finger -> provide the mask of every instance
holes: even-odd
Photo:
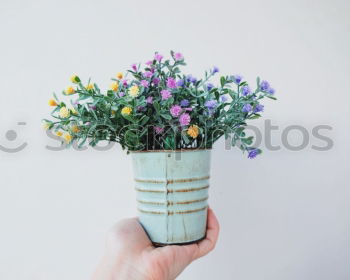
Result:
[[[220,228],[219,223],[214,213],[211,208],[208,208],[207,229],[207,234],[205,239],[198,243],[198,253],[195,258],[199,258],[204,256],[214,249],[216,245],[218,239],[219,233]]]

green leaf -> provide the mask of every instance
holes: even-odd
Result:
[[[161,117],[162,117],[167,120],[171,120],[172,118],[169,114],[163,113],[162,112]]]
[[[153,105],[155,109],[157,112],[158,114],[160,111],[160,106],[158,102],[156,101],[154,101]]]
[[[149,121],[150,117],[146,116],[144,116],[141,118],[140,125],[143,126]]]
[[[266,95],[266,97],[273,100],[277,100],[277,98],[273,96],[269,95]]]
[[[257,77],[256,80],[257,88],[261,87],[260,86],[260,77]]]
[[[236,129],[235,132],[237,135],[242,135],[245,128],[246,127],[240,127]]]
[[[176,148],[175,145],[174,137],[173,136],[169,136],[164,140],[165,148],[165,149],[169,149],[174,150]]]
[[[189,144],[190,142],[189,138],[187,137],[186,132],[183,132],[182,135],[182,137],[185,142],[185,144]]]
[[[251,145],[253,142],[254,137],[252,136],[245,138],[241,138],[241,141],[246,144],[249,145]]]
[[[100,89],[96,83],[94,83],[94,87],[97,92],[100,93]]]
[[[80,142],[78,146],[78,147],[80,150],[85,143],[87,139],[87,135],[84,135],[84,136]]]
[[[261,115],[259,114],[255,114],[251,116],[250,115],[249,119],[257,119],[261,117]]]
[[[225,87],[224,86],[226,83],[226,78],[223,76],[221,76],[220,81],[221,87]]]
[[[56,94],[57,93],[53,93],[54,99],[58,102],[56,103],[60,103],[60,102]]]
[[[129,121],[132,122],[134,122],[134,120],[130,115],[122,114],[123,118],[124,118]]]

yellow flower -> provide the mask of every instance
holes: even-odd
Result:
[[[116,75],[116,76],[118,79],[122,79],[123,77],[123,73],[122,72],[118,72]]]
[[[60,137],[64,134],[60,131],[57,131],[56,134],[59,138]]]
[[[42,126],[44,130],[48,130],[50,127],[51,125],[52,124],[46,121],[45,120],[42,124]]]
[[[110,88],[114,91],[118,91],[119,85],[119,83],[117,82],[113,82],[110,86]]]
[[[71,86],[67,87],[67,88],[65,92],[67,95],[70,95],[75,93],[75,91],[73,87]]]
[[[129,95],[133,97],[137,97],[139,94],[139,87],[136,85],[134,85],[130,87],[129,90]]]
[[[130,115],[132,111],[132,108],[130,107],[125,107],[121,110],[121,114],[126,115]]]
[[[79,133],[80,132],[80,128],[76,125],[72,125],[71,129],[73,133]]]
[[[187,133],[187,134],[193,138],[197,138],[197,137],[199,133],[199,127],[196,125],[192,125],[188,128]]]
[[[74,107],[70,107],[70,110],[73,115],[77,115],[78,113]]]
[[[75,74],[71,76],[70,79],[72,83],[79,83],[80,82],[80,78],[76,75]]]
[[[66,107],[62,107],[59,112],[59,116],[62,118],[68,118],[70,116],[70,112]]]
[[[72,136],[68,133],[64,133],[63,137],[66,142],[66,143],[70,143],[72,139]]]
[[[49,106],[57,106],[58,105],[54,99],[50,99],[48,102]]]
[[[86,87],[87,90],[92,90],[94,87],[95,86],[91,83],[89,83]]]

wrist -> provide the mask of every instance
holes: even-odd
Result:
[[[137,260],[136,262],[134,258],[128,258],[125,254],[123,257],[117,260],[115,260],[111,263],[109,260],[108,270],[110,271],[110,278],[106,279],[107,280],[153,280],[155,279],[151,279],[149,275],[148,276],[146,272],[144,272],[142,268],[142,264],[140,265]]]

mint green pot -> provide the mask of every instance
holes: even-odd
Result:
[[[158,245],[181,244],[186,244],[195,242],[204,238],[206,234],[210,161],[210,150],[189,150],[163,151],[150,151],[132,152],[132,157],[136,188],[139,216],[139,220],[154,244]]]

